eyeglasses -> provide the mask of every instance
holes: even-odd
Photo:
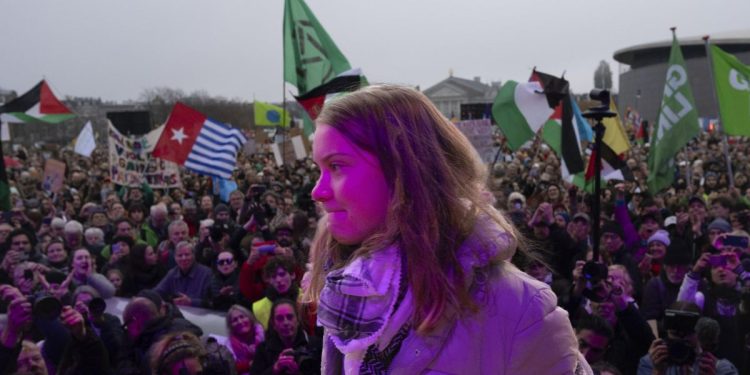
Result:
[[[226,259],[221,259],[217,260],[217,264],[220,265],[228,265],[233,263],[234,259],[232,258],[228,258]]]

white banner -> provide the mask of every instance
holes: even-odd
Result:
[[[148,183],[152,188],[165,188],[178,187],[182,186],[178,164],[153,157],[151,154],[164,128],[163,125],[144,135],[133,137],[124,136],[109,122],[109,146],[111,179],[115,184],[129,186],[139,186],[144,182]]]

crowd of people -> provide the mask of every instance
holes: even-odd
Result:
[[[182,170],[182,188],[154,189],[147,185],[127,187],[112,185],[105,150],[98,150],[88,159],[64,149],[54,152],[68,166],[62,190],[51,195],[42,188],[44,155],[33,147],[15,153],[22,166],[9,170],[13,210],[3,213],[0,228],[0,293],[7,320],[0,336],[0,372],[24,374],[197,374],[308,374],[321,372],[322,330],[317,324],[317,309],[300,297],[310,286],[310,249],[314,246],[316,229],[323,214],[310,195],[322,172],[310,158],[276,165],[272,154],[239,155],[234,180],[238,186],[223,203],[214,193],[210,178]],[[512,262],[534,279],[550,286],[575,329],[580,351],[593,368],[603,374],[725,374],[750,373],[750,213],[750,184],[746,161],[750,142],[734,139],[729,145],[732,179],[719,136],[705,132],[677,157],[675,183],[667,192],[649,193],[646,185],[648,145],[635,145],[627,152],[627,164],[636,180],[605,183],[601,197],[600,248],[595,260],[592,248],[592,194],[562,180],[559,158],[539,141],[506,156],[490,167],[489,190],[495,205],[524,237]],[[180,305],[212,309],[226,315],[227,337],[210,335],[181,315]],[[114,296],[131,298],[120,317],[105,312],[107,299]]]

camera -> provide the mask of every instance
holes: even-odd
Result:
[[[609,286],[606,281],[608,276],[608,270],[607,266],[601,263],[593,261],[589,261],[584,264],[582,271],[582,274],[586,282],[586,286],[584,290],[583,295],[588,299],[595,302],[603,302],[609,297],[610,291]]]
[[[294,359],[298,366],[301,373],[311,373],[317,370],[318,372],[320,369],[320,363],[316,356],[307,349],[303,347],[294,349],[293,353]]]
[[[57,298],[47,295],[49,296],[44,296],[34,301],[32,311],[33,316],[36,318],[46,320],[53,320],[61,315],[63,305],[61,303]]]
[[[105,300],[99,297],[95,297],[88,303],[88,307],[91,317],[93,318],[102,316],[106,309],[106,304]]]
[[[676,336],[683,337],[695,333],[695,325],[700,317],[700,313],[679,310],[665,309],[664,325],[664,329],[671,332]],[[668,348],[668,359],[669,363],[677,365],[690,364],[694,362],[696,353],[694,346],[684,339],[667,338],[665,341]]]

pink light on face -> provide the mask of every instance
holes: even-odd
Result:
[[[321,174],[312,193],[313,199],[321,204],[327,213],[329,230],[334,238],[340,243],[350,245],[358,244],[385,226],[390,198],[390,190],[379,162],[374,155],[361,149],[348,140],[343,134],[330,125],[318,124],[313,147],[313,160],[319,165]]]

